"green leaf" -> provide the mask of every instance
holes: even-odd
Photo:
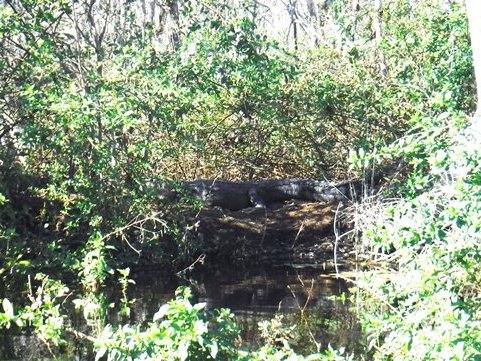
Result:
[[[97,352],[96,354],[95,361],[97,361],[103,357],[107,351],[107,347],[106,346],[102,346]]]
[[[25,323],[24,320],[23,320],[20,318],[16,318],[15,320],[15,324],[20,328],[25,327]]]

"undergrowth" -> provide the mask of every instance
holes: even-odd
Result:
[[[377,360],[475,360],[481,358],[481,246],[481,153],[476,140],[468,131],[462,129],[467,117],[457,112],[447,112],[435,117],[417,119],[410,133],[375,156],[371,157],[370,161],[386,161],[390,159],[400,159],[409,172],[391,191],[390,202],[374,203],[376,219],[369,223],[369,215],[360,226],[364,248],[375,255],[376,262],[385,266],[380,269],[362,272],[356,283],[355,294],[358,298],[360,309],[359,316],[369,340],[368,348]]]

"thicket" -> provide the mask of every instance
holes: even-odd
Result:
[[[479,232],[480,222],[480,152],[473,135],[463,129],[466,125],[467,119],[465,114],[452,110],[434,117],[418,119],[417,124],[409,133],[376,156],[377,160],[392,157],[402,157],[412,169],[396,197],[388,200],[371,200],[364,211],[363,234],[362,239],[367,249],[375,255],[376,262],[385,266],[374,270],[364,272],[357,281],[357,294],[360,298],[361,310],[359,314],[369,339],[368,348],[373,351],[374,359],[437,360],[475,360],[481,358],[480,327],[480,290],[479,286],[480,262]]]
[[[251,179],[295,177],[341,178],[349,174],[346,166],[351,150],[364,149],[353,161],[360,163],[377,160],[376,170],[399,164],[403,175],[410,174],[395,195],[401,198],[377,225],[363,232],[368,248],[385,253],[395,264],[400,279],[380,280],[377,273],[366,277],[366,289],[380,290],[376,295],[361,291],[370,306],[361,315],[377,358],[440,358],[450,349],[461,359],[477,355],[477,259],[479,154],[456,137],[462,114],[473,109],[473,78],[464,7],[454,2],[444,9],[441,2],[392,1],[377,7],[367,1],[355,9],[348,0],[335,1],[321,9],[324,39],[312,50],[298,45],[297,52],[267,37],[255,17],[256,4],[202,1],[170,2],[171,30],[161,29],[138,14],[135,2],[22,1],[5,1],[0,7],[0,146],[0,274],[7,281],[41,269],[62,269],[79,281],[86,293],[76,301],[91,324],[99,355],[108,353],[110,358],[147,357],[172,351],[165,359],[191,357],[281,359],[295,356],[288,346],[266,348],[254,354],[235,353],[233,320],[223,311],[209,321],[200,306],[191,306],[187,293],[170,303],[146,330],[134,325],[115,330],[104,324],[100,287],[117,266],[137,260],[177,265],[199,254],[202,244],[183,237],[183,222],[177,216],[186,203],[169,204],[157,196],[158,183],[198,178]],[[61,343],[65,330],[60,301],[68,292],[61,283],[40,275],[25,309],[15,312],[9,301],[3,301],[2,325],[31,326],[43,339]],[[440,182],[461,159],[468,166],[465,176],[442,187]],[[186,331],[178,339],[169,329]],[[121,277],[126,288],[128,272]],[[90,339],[70,329],[70,334]],[[168,345],[159,345],[160,334]],[[405,282],[407,275],[418,282]]]

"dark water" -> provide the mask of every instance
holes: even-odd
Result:
[[[151,321],[154,314],[162,304],[174,297],[175,289],[181,285],[190,285],[194,293],[194,302],[205,302],[208,308],[226,307],[234,312],[241,334],[243,347],[255,347],[263,344],[258,327],[259,322],[271,319],[277,314],[282,314],[285,325],[296,326],[290,343],[295,350],[302,353],[314,352],[324,348],[329,344],[336,348],[343,347],[352,352],[360,352],[359,340],[361,336],[358,324],[348,305],[332,298],[348,291],[348,287],[345,282],[326,275],[323,271],[315,268],[273,267],[238,267],[208,268],[198,269],[182,277],[175,277],[154,269],[133,270],[131,277],[137,282],[129,287],[129,297],[137,299],[131,307],[130,323]],[[0,360],[30,360],[51,359],[46,348],[34,337],[11,330],[0,334]],[[92,355],[86,354],[87,347],[81,344],[71,343],[61,351],[67,356],[59,358],[65,360],[92,360]],[[119,292],[119,285],[114,285],[104,290],[108,299],[115,299]],[[82,324],[82,316],[72,311],[71,323],[88,331]],[[108,322],[117,323],[115,307]]]

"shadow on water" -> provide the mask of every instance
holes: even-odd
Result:
[[[228,268],[218,269],[212,272],[200,273],[197,281],[199,302],[206,302],[208,308],[226,307],[235,313],[245,347],[256,347],[262,344],[258,326],[259,322],[272,319],[276,315],[283,315],[283,323],[288,326],[295,326],[291,346],[299,352],[305,353],[318,351],[316,344],[323,348],[330,344],[334,347],[343,347],[352,352],[359,352],[361,333],[356,317],[351,311],[349,305],[334,297],[348,292],[348,286],[345,281],[329,276],[318,268],[296,268],[284,266],[278,267],[239,269]]]
[[[265,320],[270,320],[277,314],[283,315],[283,324],[295,327],[291,344],[296,351],[303,353],[316,352],[319,345],[323,350],[329,344],[336,348],[343,347],[349,352],[357,353],[361,351],[360,341],[361,333],[356,317],[350,310],[348,305],[332,297],[348,292],[348,286],[344,281],[330,277],[321,270],[314,268],[295,268],[286,266],[274,267],[232,267],[198,268],[187,277],[176,278],[154,269],[134,270],[131,277],[136,283],[128,288],[129,297],[136,300],[131,307],[130,323],[151,321],[154,314],[162,304],[173,298],[175,289],[181,285],[190,285],[195,296],[193,302],[205,302],[209,309],[222,307],[230,309],[235,315],[241,334],[243,347],[256,347],[262,344],[258,323]],[[50,359],[47,350],[35,337],[8,329],[0,334],[0,360],[31,360]],[[63,359],[88,360],[93,356],[87,354],[85,345],[72,342],[62,351],[71,356]],[[82,315],[72,310],[69,321],[72,325],[88,330],[83,324]],[[119,287],[115,285],[104,289],[108,299],[118,299]],[[116,307],[111,312],[108,322],[118,324]]]

